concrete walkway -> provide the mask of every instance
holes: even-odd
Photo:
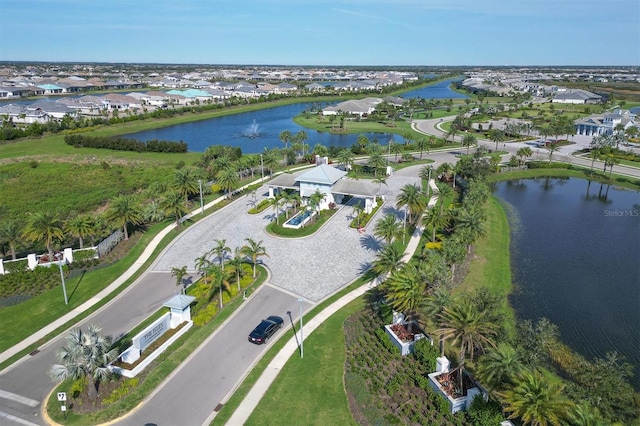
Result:
[[[266,392],[292,355],[299,351],[298,342],[303,341],[318,327],[332,315],[357,298],[363,295],[368,291],[378,285],[380,279],[375,279],[343,296],[316,315],[308,322],[303,324],[304,329],[297,332],[276,355],[237,408],[227,423],[229,425],[241,425],[246,422]],[[417,249],[424,229],[420,227],[414,231],[406,247],[402,260],[407,264]],[[435,195],[429,200],[429,205],[435,205],[439,196]],[[205,424],[209,424],[216,415],[212,415]],[[435,187],[433,179],[428,183]],[[232,396],[228,395],[224,403]]]

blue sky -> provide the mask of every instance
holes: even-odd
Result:
[[[0,0],[0,60],[85,62],[143,62],[166,63],[313,65],[640,65],[640,0],[266,0]]]

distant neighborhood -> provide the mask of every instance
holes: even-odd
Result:
[[[202,67],[172,68],[168,66],[93,64],[38,64],[22,66],[6,66],[0,69],[0,119],[3,124],[20,125],[41,124],[68,119],[138,115],[159,109],[223,103],[273,97],[328,93],[370,93],[425,77],[421,72],[406,70],[372,70],[257,67],[253,69]],[[597,104],[607,100],[602,95],[585,90],[545,84],[548,81],[598,81],[639,82],[640,74],[635,70],[560,70],[553,72],[531,69],[507,70],[466,70],[460,85],[471,92],[483,92],[501,96],[514,96],[518,94],[538,102],[549,102],[561,104]],[[622,109],[613,113],[592,115],[575,121],[576,133],[583,135],[612,134],[616,126],[626,128],[637,125],[636,115]],[[347,114],[356,117],[364,117],[372,113],[381,102],[400,107],[406,100],[402,98],[386,96],[350,100],[326,107],[322,111],[323,115]]]

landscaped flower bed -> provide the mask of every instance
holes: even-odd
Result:
[[[409,322],[402,322],[389,325],[385,325],[386,332],[392,342],[400,351],[401,355],[405,356],[413,352],[413,348],[416,341],[425,338],[432,339],[426,336],[415,321],[412,321],[411,332],[408,328]]]

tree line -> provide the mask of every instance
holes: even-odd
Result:
[[[123,151],[144,152],[183,153],[188,152],[188,147],[186,143],[182,141],[177,142],[153,139],[145,142],[130,138],[106,136],[92,136],[84,134],[74,134],[65,136],[64,140],[66,144],[79,148],[89,148],[110,149]]]

